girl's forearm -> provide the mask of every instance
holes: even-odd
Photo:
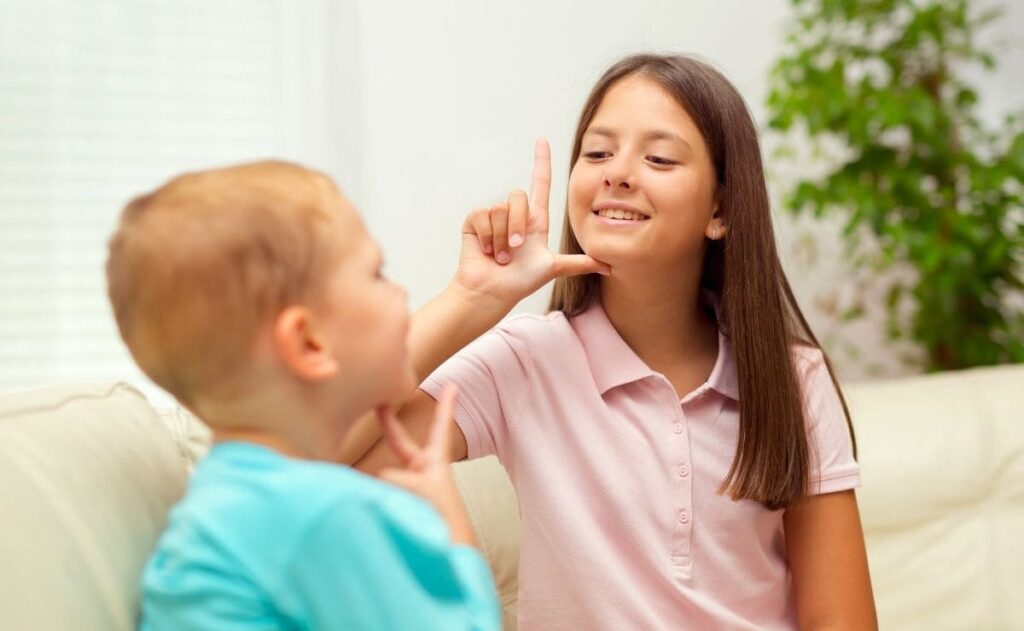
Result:
[[[466,289],[454,282],[414,314],[410,324],[409,349],[418,384],[425,379],[445,361],[474,340],[497,324],[514,307],[493,297]]]

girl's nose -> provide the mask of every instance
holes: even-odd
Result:
[[[610,188],[620,188],[628,190],[632,188],[632,170],[624,160],[612,160],[607,163],[607,168],[604,175],[604,186]]]

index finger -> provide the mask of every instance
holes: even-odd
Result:
[[[535,146],[534,164],[532,176],[530,201],[532,206],[542,209],[546,214],[548,210],[551,181],[551,156],[549,142],[545,139],[537,139]]]
[[[377,407],[377,417],[382,427],[385,438],[394,452],[406,466],[415,459],[420,449],[403,428],[390,406],[385,405]]]

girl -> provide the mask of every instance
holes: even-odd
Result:
[[[531,199],[517,190],[505,202],[467,217],[458,272],[449,287],[414,317],[409,346],[420,375],[430,375],[398,412],[406,428],[421,440],[428,432],[434,400],[449,382],[461,389],[451,455],[457,459],[497,454],[517,490],[522,516],[519,625],[528,629],[863,629],[877,626],[855,493],[859,477],[846,407],[826,358],[800,312],[777,257],[756,129],[739,93],[719,72],[691,57],[642,54],[622,59],[601,76],[584,106],[573,143],[561,255],[547,248],[550,159],[546,143],[538,143]],[[556,278],[549,315],[512,317],[488,332],[517,302]],[[359,462],[371,472],[400,459],[381,442]],[[347,445],[349,453],[363,453],[376,434],[368,429]]]

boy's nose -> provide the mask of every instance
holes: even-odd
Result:
[[[407,306],[408,302],[408,291],[405,286],[392,281],[391,284],[392,288],[399,298],[403,304]]]

